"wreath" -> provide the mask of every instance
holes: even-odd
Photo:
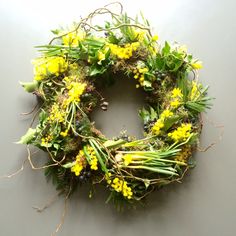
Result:
[[[37,105],[38,109],[34,117],[38,114],[38,124],[30,128],[18,143],[26,144],[29,152],[28,159],[33,169],[44,169],[47,179],[51,178],[59,191],[68,197],[82,184],[86,183],[91,186],[89,196],[93,194],[95,184],[101,184],[107,187],[110,192],[108,200],[112,200],[115,204],[122,202],[134,203],[144,198],[154,190],[174,182],[180,182],[188,170],[195,165],[193,154],[197,147],[202,126],[200,114],[211,106],[210,99],[207,95],[208,87],[204,87],[197,79],[197,70],[202,67],[202,63],[187,52],[187,48],[176,43],[172,44],[167,42],[160,44],[157,35],[152,34],[148,21],[142,15],[141,20],[132,18],[122,12],[117,14],[104,7],[96,10],[76,24],[68,28],[62,28],[51,31],[55,36],[47,45],[37,46],[41,56],[33,60],[34,70],[34,78],[32,82],[21,83],[26,91],[36,95],[38,101]],[[126,79],[130,78],[136,80],[136,88],[144,91],[146,105],[138,112],[143,122],[144,136],[141,140],[123,133],[112,139],[107,139],[89,118],[94,108],[99,106],[105,111],[108,107],[108,103],[102,95],[101,88],[115,84],[114,74],[124,75]],[[48,159],[44,166],[36,167],[28,145],[32,145],[48,153]],[[104,26],[91,24],[92,20],[96,15],[110,14],[111,20],[105,21]]]

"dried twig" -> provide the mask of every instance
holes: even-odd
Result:
[[[33,163],[32,162],[31,157],[31,153],[29,147],[29,145],[27,145],[28,159],[28,160],[30,164],[32,169],[35,170],[39,170],[47,168],[53,166],[57,166],[61,164],[65,159],[65,155],[60,161],[53,164],[46,165],[39,167],[35,167]]]
[[[24,170],[24,166],[27,160],[27,157],[23,162],[21,168],[11,174],[7,175],[0,176],[0,179],[5,178],[11,178],[16,175],[23,171]]]
[[[215,121],[210,120],[208,116],[206,114],[205,116],[206,120],[214,127],[221,130],[219,134],[217,139],[213,142],[211,143],[207,146],[203,148],[199,146],[197,147],[197,151],[201,152],[205,152],[215,145],[222,140],[224,132],[224,125],[219,125],[214,122]]]
[[[46,209],[50,206],[55,202],[57,197],[58,197],[59,194],[58,193],[54,195],[43,207],[33,206],[34,209],[38,211],[36,212],[40,212],[40,213]]]

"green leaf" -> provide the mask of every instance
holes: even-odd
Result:
[[[148,170],[152,172],[156,172],[158,173],[167,175],[171,176],[175,175],[173,176],[178,176],[178,175],[172,167],[172,169],[157,167],[140,166],[133,166],[131,167],[132,166],[126,168],[141,169]]]
[[[142,119],[144,123],[147,123],[149,121],[150,117],[149,112],[144,108],[139,111],[139,115]]]
[[[54,35],[58,35],[61,31],[58,29],[54,29],[56,30],[51,30],[51,31]]]
[[[17,144],[30,144],[33,139],[34,139],[36,131],[36,129],[29,128],[26,134],[21,137],[20,141],[17,142]]]
[[[41,127],[47,119],[47,113],[43,110],[42,109],[39,115],[39,120]]]
[[[170,46],[167,41],[165,41],[165,45],[162,50],[162,54],[165,55],[169,54],[170,52],[171,47]]]
[[[57,143],[54,143],[53,146],[57,151],[60,147],[61,146]]]
[[[152,83],[150,81],[146,80],[143,81],[143,86],[149,88],[153,87],[152,86]]]
[[[65,168],[70,168],[74,166],[74,162],[70,162],[68,163],[67,163],[63,165],[61,166]]]
[[[90,68],[90,76],[95,76],[101,74],[103,74],[106,70],[106,68],[105,67],[101,67],[94,65],[93,64]]]
[[[119,147],[123,144],[127,142],[126,141],[122,139],[120,139],[115,141],[113,140],[107,140],[107,141],[103,143],[103,146],[107,148],[114,148],[112,149]]]
[[[150,108],[150,119],[153,120],[157,118],[157,116],[158,116],[156,111],[151,107]]]
[[[164,129],[162,130],[166,131],[172,127],[180,118],[179,116],[175,116],[171,117],[170,116],[167,120],[166,118]]]

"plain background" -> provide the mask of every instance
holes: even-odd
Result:
[[[104,203],[107,194],[100,189],[94,199],[88,199],[84,188],[73,196],[68,206],[68,212],[59,236],[93,235],[100,236],[156,235],[165,236],[236,236],[236,176],[235,127],[236,113],[235,109],[236,91],[235,73],[236,39],[236,2],[232,0],[206,0],[130,1],[126,0],[124,6],[131,16],[142,10],[144,14],[150,21],[161,40],[177,41],[182,44],[186,44],[195,57],[199,57],[204,63],[204,67],[200,72],[200,79],[205,85],[210,84],[210,95],[216,98],[213,108],[208,112],[201,140],[202,147],[218,140],[221,130],[214,127],[211,121],[216,125],[221,124],[225,125],[223,139],[205,153],[200,152],[196,155],[197,166],[185,179],[184,183],[171,186],[153,194],[148,198],[147,206],[136,211],[128,211],[124,213],[119,213],[110,205]],[[48,42],[51,36],[49,31],[63,24],[68,24],[86,15],[96,8],[105,5],[109,1],[82,1],[76,0],[58,1],[0,0],[0,84],[1,88],[0,99],[0,146],[1,150],[0,167],[0,175],[13,172],[20,167],[27,154],[24,146],[14,144],[27,129],[30,122],[30,117],[26,118],[19,114],[24,111],[29,111],[35,103],[34,97],[24,92],[17,81],[31,81],[33,74],[30,60],[36,56],[35,45],[44,44]],[[27,164],[25,170],[16,177],[9,179],[0,179],[0,236],[37,236],[50,235],[55,229],[60,220],[63,209],[63,199],[59,198],[50,208],[40,214],[31,207],[37,205],[44,205],[56,192],[51,184],[46,182],[42,171],[32,171]],[[141,135],[140,122],[137,117],[137,110],[142,102],[140,92],[133,90],[130,94],[128,89],[124,90],[119,86],[106,96],[110,96],[110,110],[106,113],[97,112],[95,119],[97,123],[108,136],[116,135],[119,130],[125,128],[132,134]]]

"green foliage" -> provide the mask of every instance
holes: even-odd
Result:
[[[144,108],[143,108],[139,111],[139,115],[142,119],[144,123],[145,124],[158,118],[159,113],[158,109],[155,109],[150,106],[148,110]]]
[[[74,177],[71,172],[67,168],[61,167],[49,166],[51,167],[46,168],[44,173],[46,177],[46,178],[49,182],[51,180],[53,184],[59,192],[67,195],[68,193],[72,194],[75,190],[77,186],[77,183]],[[51,161],[46,164],[48,165],[53,164]]]

